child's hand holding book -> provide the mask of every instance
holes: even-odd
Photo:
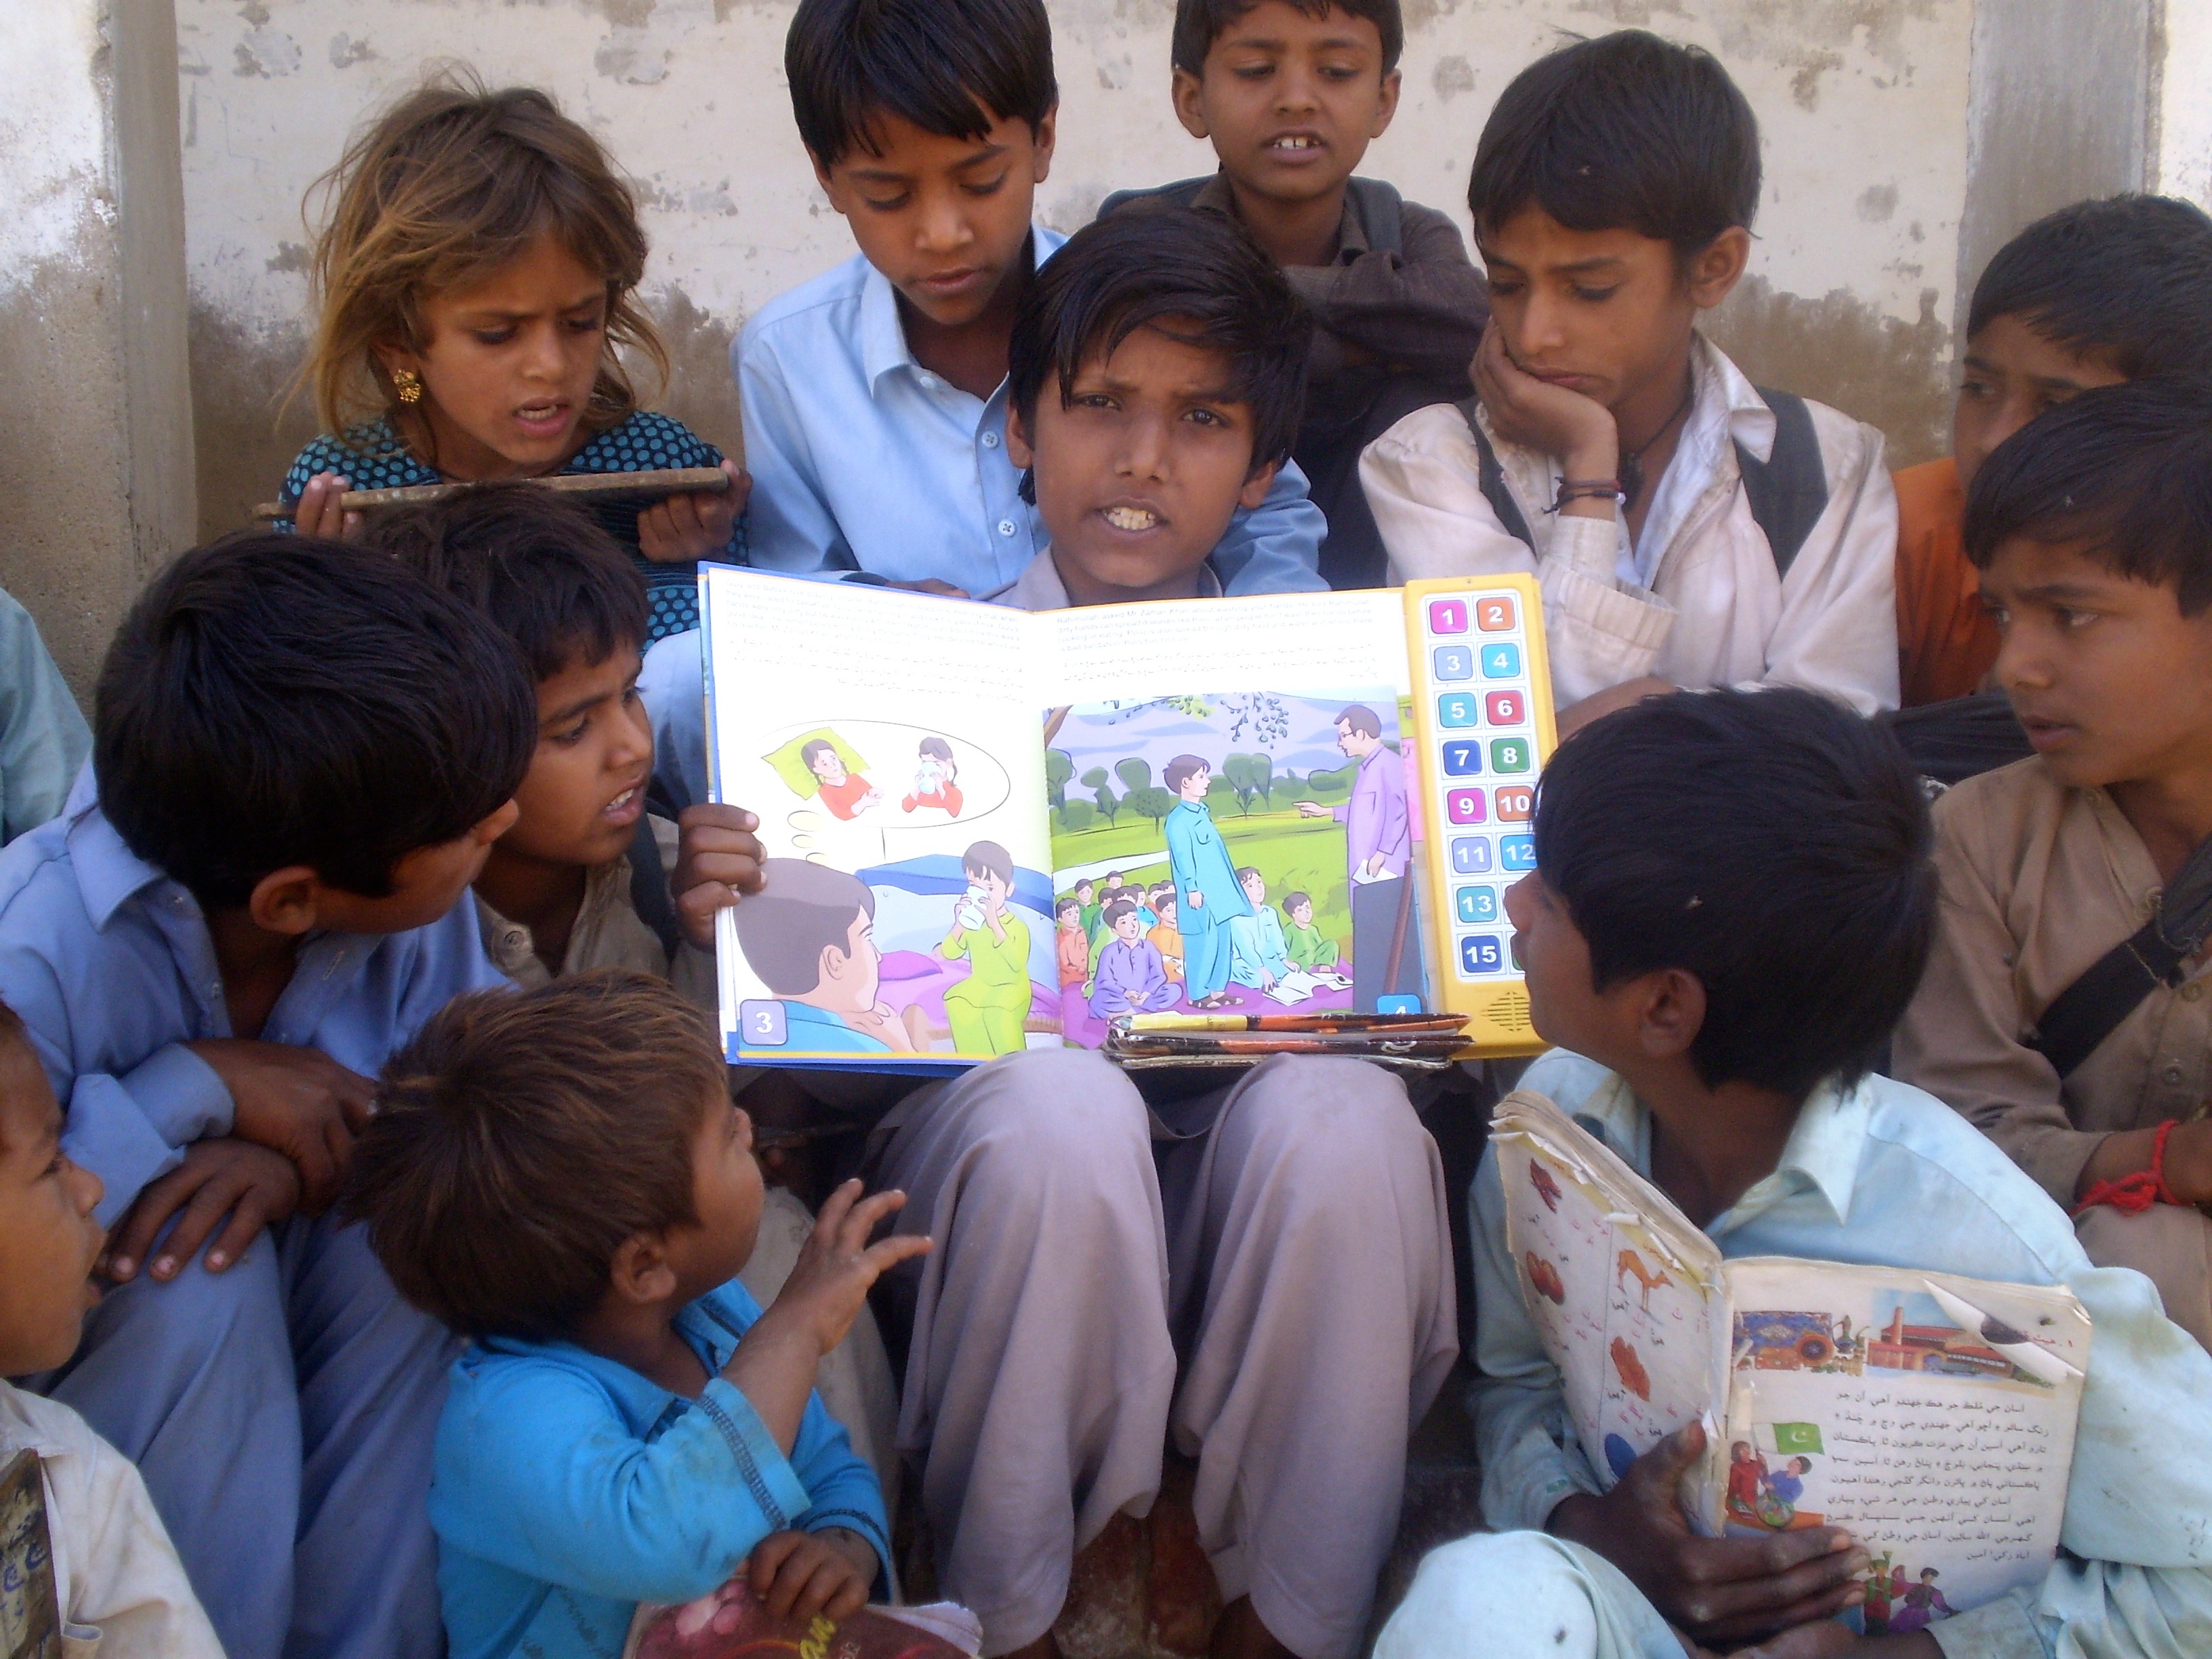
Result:
[[[759,821],[754,813],[733,805],[703,804],[684,809],[678,817],[678,859],[671,884],[684,938],[697,949],[712,952],[715,944],[716,913],[738,902],[742,896],[758,892],[764,883],[760,866],[766,853],[755,834]]]
[[[1672,1434],[1635,1460],[1621,1480],[1605,1495],[1575,1494],[1563,1500],[1553,1511],[1547,1529],[1600,1553],[1619,1568],[1668,1620],[1697,1641],[1724,1650],[1814,1621],[1824,1621],[1864,1598],[1856,1577],[1869,1565],[1868,1554],[1841,1528],[1823,1527],[1778,1532],[1762,1539],[1709,1539],[1692,1532],[1677,1497],[1684,1477],[1694,1474],[1705,1451],[1705,1431],[1695,1423]],[[1827,1653],[1825,1648],[1785,1650],[1795,1659]]]

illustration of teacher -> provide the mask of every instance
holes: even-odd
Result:
[[[1353,703],[1336,716],[1337,748],[1358,765],[1349,801],[1334,809],[1310,801],[1297,803],[1301,817],[1334,818],[1346,826],[1347,868],[1352,917],[1352,955],[1355,1009],[1373,1012],[1380,995],[1419,988],[1419,926],[1405,883],[1411,842],[1404,759],[1382,740],[1381,721],[1372,708]]]
[[[1233,957],[1230,923],[1252,915],[1250,903],[1206,799],[1211,780],[1211,764],[1198,757],[1181,754],[1163,768],[1163,783],[1179,799],[1163,823],[1184,944],[1186,994],[1190,1007],[1218,1009],[1232,1000],[1225,991]]]

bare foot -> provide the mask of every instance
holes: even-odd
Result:
[[[1248,1595],[1227,1603],[1215,1627],[1211,1644],[1212,1659],[1296,1659],[1290,1650],[1265,1626]]]

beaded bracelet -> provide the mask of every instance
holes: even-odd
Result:
[[[2075,1219],[2091,1209],[2108,1204],[2124,1215],[2139,1215],[2160,1203],[2179,1206],[2182,1202],[2166,1182],[2164,1163],[2167,1140],[2178,1121],[2167,1120],[2157,1127],[2150,1167],[2116,1180],[2100,1181],[2089,1189],[2072,1214]]]

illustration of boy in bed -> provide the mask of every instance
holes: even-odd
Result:
[[[873,937],[875,900],[872,890],[854,875],[801,859],[771,859],[763,861],[763,889],[733,912],[740,950],[749,967],[782,1003],[790,1050],[870,1054],[916,1052],[926,1048],[886,1004],[878,1000],[881,954]]]
[[[882,793],[862,775],[850,773],[833,742],[818,738],[804,744],[800,751],[801,761],[817,778],[820,799],[836,817],[847,822],[882,801]]]

